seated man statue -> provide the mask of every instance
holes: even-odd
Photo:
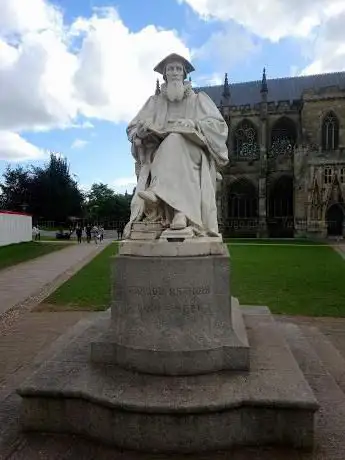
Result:
[[[172,230],[192,229],[193,236],[219,236],[218,230],[216,200],[216,184],[217,170],[228,163],[228,151],[226,143],[228,134],[228,127],[217,107],[205,92],[194,92],[189,81],[185,81],[188,73],[194,70],[190,62],[176,54],[171,54],[160,62],[154,70],[162,74],[165,81],[155,95],[150,97],[138,114],[130,123],[127,129],[128,137],[132,144],[132,153],[136,161],[136,172],[138,181],[131,205],[131,216],[124,233],[124,237],[129,237],[132,223],[140,221],[161,222],[163,227]]]

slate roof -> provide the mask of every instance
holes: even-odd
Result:
[[[311,89],[317,90],[332,86],[338,86],[345,91],[345,71],[333,73],[304,76],[280,78],[271,79],[267,79],[268,93],[267,98],[268,102],[277,102],[283,100],[287,100],[291,101],[300,99],[304,90]],[[230,105],[247,105],[245,104],[255,105],[261,101],[261,96],[260,92],[261,86],[261,81],[249,81],[251,82],[229,83],[230,89]],[[225,105],[224,97],[222,97],[223,85],[217,86],[213,86],[193,88],[196,92],[203,91],[207,93],[213,100],[218,107],[222,98]]]

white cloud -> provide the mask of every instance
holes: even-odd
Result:
[[[208,40],[203,45],[197,49],[192,50],[192,57],[195,59],[203,59],[201,60],[212,62],[214,68],[220,68],[230,70],[231,68],[239,63],[249,59],[252,54],[260,51],[260,47],[255,41],[253,36],[244,29],[234,24],[230,24],[218,31],[212,34]]]
[[[196,80],[192,82],[194,87],[195,86],[199,87],[205,86],[220,85],[224,83],[224,74],[218,73],[211,73],[213,74],[202,75],[198,76]]]
[[[61,14],[57,8],[48,3],[44,0],[2,0],[0,7],[0,34],[20,34],[54,27],[60,29],[62,25],[62,19]]]
[[[338,0],[251,0],[240,1],[236,0],[178,0],[179,3],[186,3],[201,17],[206,20],[212,19],[216,19],[220,21],[228,21],[232,20],[243,26],[250,31],[261,37],[276,41],[284,37],[291,36],[304,37],[308,36],[314,27],[322,23],[323,18],[337,14],[344,9],[344,0]]]
[[[87,140],[79,139],[75,139],[72,144],[71,147],[73,149],[81,149],[86,146],[89,142]]]
[[[116,122],[127,121],[133,116],[149,95],[154,92],[155,76],[152,70],[155,64],[168,53],[175,51],[189,58],[189,51],[182,42],[175,31],[169,31],[161,30],[152,25],[148,26],[136,33],[131,33],[111,8],[107,15],[99,16],[95,14],[88,20],[82,19],[77,20],[74,26],[73,33],[82,32],[85,36],[78,58],[78,68],[74,77],[74,81],[78,97],[81,103],[79,108],[83,114],[88,117],[100,118]],[[109,46],[109,43],[121,43],[121,46],[115,47]]]
[[[115,179],[111,185],[112,188],[118,193],[124,193],[126,192],[131,193],[133,189],[136,185],[137,183],[137,179],[135,175],[134,176],[128,177],[119,178]]]
[[[305,74],[310,74],[339,71],[345,70],[345,11],[337,16],[331,18],[322,25],[317,31],[314,39],[310,44],[310,48],[309,53],[312,57],[312,62],[300,73]]]
[[[283,38],[293,37],[298,39],[302,50],[308,50],[307,58],[311,62],[304,70],[291,69],[294,72],[306,74],[345,70],[345,0],[247,0],[243,1],[233,0],[176,0],[180,3],[188,4],[198,16],[206,21],[217,20],[232,27],[234,23],[244,27],[248,32],[256,35],[261,38],[276,42]],[[241,52],[243,39],[237,40],[230,37],[227,41],[218,40],[218,36],[214,38],[215,43],[210,52],[218,54],[218,46],[223,48],[223,54],[228,47],[230,57],[233,52],[232,48],[235,47],[235,51]],[[245,47],[251,44],[247,37],[244,41]]]
[[[39,159],[44,157],[44,151],[38,148],[30,143],[24,139],[18,134],[13,132],[8,131],[0,130],[0,160],[22,161],[30,159]]]
[[[153,71],[153,66],[169,52],[177,52],[189,58],[191,54],[175,30],[166,30],[150,25],[136,32],[132,32],[126,27],[114,8],[95,9],[91,18],[78,17],[72,24],[65,23],[62,12],[46,0],[0,0],[0,129],[13,133],[71,127],[76,126],[79,117],[99,119],[115,122],[128,122],[154,90],[156,77]]]
[[[89,121],[85,121],[80,124],[81,125],[76,125],[76,127],[84,129],[93,129],[94,127],[94,125]]]

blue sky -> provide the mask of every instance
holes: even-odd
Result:
[[[344,2],[339,0],[290,0],[272,0],[237,2],[233,0],[80,0],[30,0],[30,8],[26,0],[3,0],[0,6],[0,80],[5,82],[0,93],[0,175],[8,164],[38,164],[45,160],[49,151],[58,152],[67,158],[81,185],[86,189],[94,182],[104,182],[121,192],[133,189],[134,166],[125,132],[127,123],[154,89],[157,76],[151,68],[165,55],[174,51],[191,58],[196,70],[192,75],[193,84],[208,85],[222,80],[226,71],[231,82],[261,79],[262,67],[266,67],[268,77],[281,77],[304,73],[317,73],[344,69],[345,57],[343,25],[345,8]]]

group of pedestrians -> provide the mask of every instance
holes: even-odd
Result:
[[[35,241],[40,240],[40,229],[38,225],[36,225],[32,227],[32,232],[33,240]]]
[[[89,243],[93,240],[95,244],[101,243],[103,241],[104,237],[104,228],[101,226],[95,226],[97,225],[92,226],[88,224],[84,228],[78,225],[75,229],[78,243],[82,243],[83,232],[84,233],[85,233],[86,238],[86,242]]]

